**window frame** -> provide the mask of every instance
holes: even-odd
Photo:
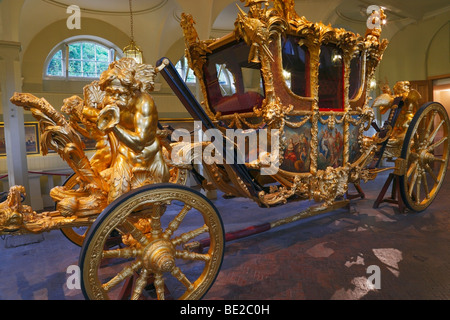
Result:
[[[85,35],[81,36],[77,36],[68,38],[59,43],[51,50],[47,56],[44,64],[43,75],[43,80],[51,80],[79,81],[91,81],[98,78],[98,76],[94,76],[90,77],[86,76],[69,76],[68,68],[69,56],[69,45],[76,43],[92,43],[99,45],[108,49],[108,53],[109,55],[107,64],[109,64],[114,61],[123,57],[123,51],[117,46],[113,43],[105,39],[94,36]],[[64,75],[62,76],[56,76],[48,75],[48,67],[57,52],[62,51],[62,67]],[[78,61],[83,61],[83,59],[80,60],[76,59]]]

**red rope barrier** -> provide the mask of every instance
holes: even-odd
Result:
[[[28,173],[33,174],[47,175],[52,176],[63,176],[67,177],[71,175],[72,174],[58,173],[40,172],[32,171],[28,171]],[[0,176],[0,180],[1,180],[8,177],[8,174],[2,176]]]
[[[41,172],[32,171],[28,171],[28,173],[33,174],[37,174],[55,176],[69,176],[72,174],[57,173]]]

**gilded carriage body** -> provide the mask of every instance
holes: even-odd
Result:
[[[381,40],[376,30],[368,31],[365,37],[320,23],[313,23],[298,15],[286,2],[276,0],[274,8],[268,8],[266,1],[248,2],[249,12],[240,11],[234,32],[220,39],[202,41],[197,38],[192,15],[183,15],[182,25],[184,30],[189,64],[199,80],[205,99],[203,103],[208,117],[224,132],[228,129],[277,129],[279,136],[279,170],[268,180],[278,182],[282,187],[269,191],[259,188],[257,200],[265,205],[282,203],[295,194],[331,204],[336,198],[346,193],[346,184],[375,177],[376,171],[369,172],[367,165],[371,163],[377,150],[377,137],[366,137],[363,133],[369,129],[374,118],[374,111],[369,105],[370,84],[387,44],[387,40]],[[261,162],[247,163],[247,167],[257,171],[263,166]],[[240,190],[241,195],[249,195],[249,190]],[[263,178],[257,172],[254,179]],[[217,172],[211,172],[211,176],[218,177]],[[219,188],[222,179],[216,181]]]

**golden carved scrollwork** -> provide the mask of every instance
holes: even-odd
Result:
[[[200,41],[198,34],[195,28],[195,22],[191,14],[182,13],[181,20],[180,24],[182,28],[185,40],[185,55],[187,59],[189,66],[194,72],[194,73],[199,80],[203,77],[203,66],[206,61],[206,54],[212,51],[208,48],[208,44],[212,42],[212,40]],[[215,119],[215,114],[206,102],[206,106],[205,110],[210,118],[213,120]],[[204,83],[200,81],[201,88],[203,92],[206,92],[206,88]]]
[[[310,182],[310,186],[311,190],[310,193],[313,199],[318,202],[324,201],[325,206],[331,206],[336,199],[336,198],[341,197],[347,192],[348,184],[348,174],[349,168],[344,167],[335,168],[329,167],[325,170],[320,170],[315,177],[311,177]]]

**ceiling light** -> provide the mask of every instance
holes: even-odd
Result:
[[[143,53],[139,46],[138,46],[134,40],[134,25],[132,7],[132,0],[129,0],[130,14],[131,40],[130,44],[126,47],[123,49],[124,55],[124,56],[128,58],[132,58],[138,63],[143,63]]]

